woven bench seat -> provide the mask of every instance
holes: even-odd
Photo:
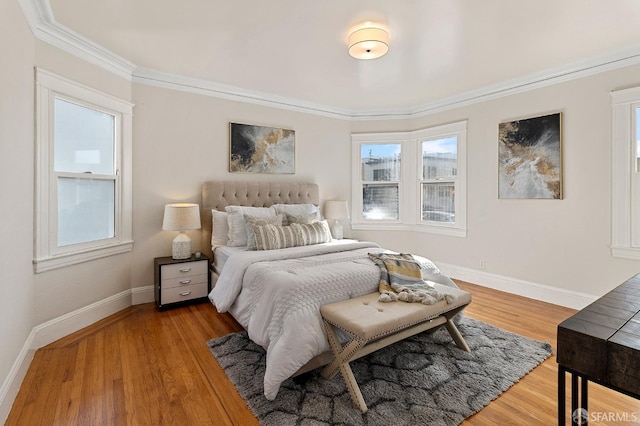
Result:
[[[452,319],[471,302],[471,294],[459,289],[437,284],[436,291],[453,296],[454,301],[448,305],[444,300],[431,305],[425,305],[418,303],[392,302],[388,303],[378,302],[379,293],[374,293],[322,306],[320,310],[334,358],[332,362],[323,369],[322,376],[327,379],[332,377],[340,371],[345,381],[352,399],[362,412],[367,412],[367,407],[350,367],[349,362],[394,343],[424,331],[432,333],[444,325],[459,348],[466,351],[470,350]],[[351,338],[344,346],[340,344],[335,328],[345,331]]]

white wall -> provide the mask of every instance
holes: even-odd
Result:
[[[135,84],[133,88],[134,108],[134,236],[135,243],[132,276],[132,287],[143,287],[153,285],[153,257],[171,255],[171,241],[177,233],[161,230],[163,210],[165,203],[180,201],[200,202],[200,189],[203,182],[216,179],[235,180],[272,180],[317,182],[320,186],[322,199],[339,198],[346,199],[350,198],[350,155],[348,149],[350,138],[350,125],[348,121],[327,118],[148,86]],[[296,174],[291,175],[272,175],[241,173],[229,173],[228,168],[229,144],[229,122],[235,122],[295,129]],[[187,234],[192,238],[193,250],[200,249],[200,231],[191,231]]]
[[[640,262],[613,258],[610,253],[611,147],[611,123],[610,90],[640,85],[640,66],[634,66],[564,83],[403,122],[353,122],[353,132],[398,130],[398,126],[413,130],[468,118],[468,237],[464,238],[405,232],[357,232],[357,238],[374,240],[391,248],[422,254],[444,264],[478,271],[477,277],[488,280],[502,277],[550,287],[566,292],[600,296],[640,271]],[[497,190],[498,122],[558,111],[563,112],[564,200],[499,200]],[[480,271],[480,260],[486,261],[486,271]]]
[[[31,261],[32,256],[33,216],[33,166],[34,162],[33,131],[33,85],[34,39],[16,1],[1,1],[0,6],[0,51],[2,55],[0,62],[0,210],[2,214],[0,222],[0,317],[0,402],[5,398],[13,401],[17,388],[3,378],[16,375],[20,380],[25,371],[17,371],[20,366],[16,364],[33,326],[33,282]],[[3,404],[0,408],[0,422],[4,421],[10,407]]]

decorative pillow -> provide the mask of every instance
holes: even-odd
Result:
[[[227,245],[228,239],[228,232],[229,230],[227,214],[228,213],[219,211],[212,209],[212,231],[211,246],[222,246]]]
[[[256,250],[269,250],[280,249],[297,246],[296,236],[291,226],[279,226],[268,224],[266,225],[254,225],[253,228],[256,240]]]
[[[281,226],[283,221],[283,215],[281,214],[271,217],[267,217],[253,216],[246,214],[244,214],[245,223],[247,235],[247,250],[256,250],[256,235],[254,230],[254,226],[273,225]]]
[[[328,224],[326,220],[322,220],[311,224],[302,224],[294,223],[290,225],[296,235],[297,245],[309,245],[330,242],[332,238]]]
[[[401,279],[405,279],[405,285],[407,279],[423,282],[421,269],[419,263],[417,263],[411,254],[375,253],[368,253],[369,258],[379,267],[380,271],[379,292],[394,292],[392,285],[396,283]],[[391,264],[391,269],[388,268],[388,264]],[[411,263],[410,265],[405,264],[404,262]]]
[[[294,215],[315,215],[317,220],[322,219],[320,211],[316,205],[307,203],[308,204],[276,204],[272,206],[277,213],[289,214]]]
[[[304,224],[308,224],[313,223],[318,221],[317,214],[313,213],[309,214],[302,214],[296,215],[287,213],[285,217],[286,221],[286,224],[284,219],[283,221],[283,225],[289,225],[293,223]]]
[[[248,214],[252,216],[267,217],[273,217],[277,215],[273,208],[259,207],[228,206],[224,209],[228,214],[228,224],[229,228],[227,245],[233,247],[247,246],[247,237],[246,226],[244,218],[244,214]]]

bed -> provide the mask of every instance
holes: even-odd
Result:
[[[372,242],[349,240],[331,240],[329,235],[325,243],[309,240],[313,243],[269,250],[247,250],[235,233],[240,227],[230,225],[238,220],[238,210],[247,221],[252,217],[249,213],[276,210],[276,216],[284,216],[283,211],[306,212],[306,216],[317,215],[317,219],[308,224],[280,227],[269,224],[255,229],[322,228],[318,185],[312,183],[221,181],[211,181],[203,183],[201,208],[202,224],[202,251],[213,258],[211,274],[213,286],[209,298],[219,312],[229,312],[247,331],[249,338],[265,349],[267,363],[264,381],[264,396],[270,400],[275,399],[282,382],[288,378],[327,364],[332,358],[319,310],[320,306],[379,291],[380,270],[368,257],[369,253],[389,252]],[[433,262],[417,256],[425,279],[455,287],[453,281],[439,271]],[[287,215],[294,222],[305,215]],[[260,249],[261,240],[258,233],[255,237]],[[251,244],[252,235],[248,235],[245,244]],[[229,225],[229,229],[222,229],[223,222]],[[231,213],[225,212],[228,206]]]

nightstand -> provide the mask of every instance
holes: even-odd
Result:
[[[177,260],[170,257],[159,257],[154,259],[154,286],[155,300],[157,305],[160,309],[192,303],[206,300],[211,288],[209,268],[210,266],[210,259],[204,255],[197,259],[193,256],[190,258]]]

